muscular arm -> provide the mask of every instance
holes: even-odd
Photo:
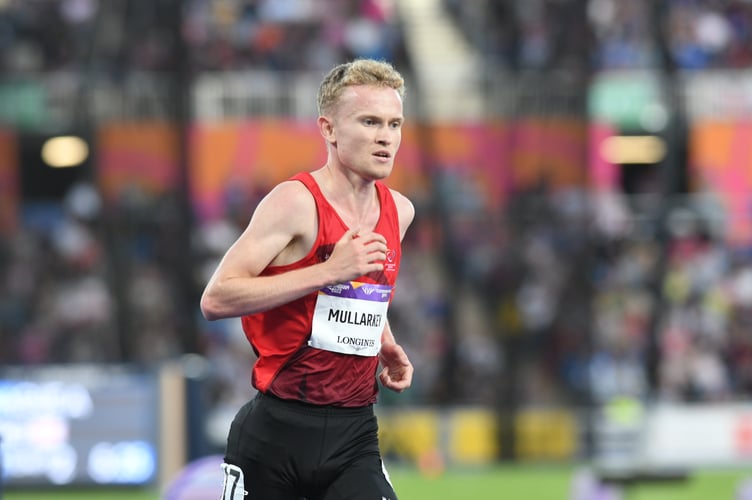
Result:
[[[367,273],[382,269],[387,247],[383,236],[370,232],[348,231],[336,245],[329,259],[322,263],[272,276],[258,276],[267,266],[289,264],[302,258],[309,252],[316,237],[317,225],[315,203],[307,189],[300,183],[293,181],[282,183],[269,193],[258,206],[248,226],[224,256],[204,290],[200,304],[203,315],[209,320],[246,315],[266,310],[291,301],[330,284],[346,281]]]

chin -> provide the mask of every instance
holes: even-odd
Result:
[[[376,179],[383,179],[389,176],[393,169],[393,163],[388,165],[378,165],[373,168],[369,169],[369,174]]]
[[[382,180],[388,178],[391,173],[391,169],[387,169],[389,170],[385,170],[374,172],[371,174],[371,178],[375,180]]]

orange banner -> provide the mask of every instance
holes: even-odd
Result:
[[[697,183],[696,190],[713,192],[717,194],[726,218],[727,239],[734,244],[749,244],[752,240],[752,147],[749,142],[752,135],[752,121],[719,121],[707,120],[694,125],[690,135],[689,156],[692,162],[692,174]]]
[[[136,189],[151,194],[163,193],[172,189],[177,185],[179,170],[178,160],[179,154],[178,132],[172,125],[165,123],[111,124],[102,126],[97,133],[97,161],[96,166],[98,182],[105,200],[112,201],[118,199],[126,189]]]
[[[429,200],[433,182],[438,174],[449,176],[444,182],[468,188],[487,209],[503,207],[508,193],[536,187],[544,183],[550,189],[587,183],[589,174],[587,145],[588,129],[582,120],[558,118],[497,122],[457,124],[406,124],[394,171],[386,183],[416,200]],[[326,162],[325,145],[316,125],[287,119],[194,124],[189,132],[187,166],[192,199],[198,216],[202,220],[225,216],[231,205],[251,204],[274,185],[299,171],[316,169]],[[179,178],[179,132],[167,122],[146,124],[108,124],[99,130],[97,138],[97,176],[105,199],[110,201],[119,198],[125,189],[140,189],[147,193],[158,194],[174,189]]]
[[[587,151],[587,129],[583,121],[571,119],[530,120],[517,123],[494,123],[426,126],[406,125],[394,170],[387,182],[390,186],[412,197],[427,198],[433,175],[438,171],[451,173],[453,180],[472,183],[487,207],[501,206],[508,191],[529,188],[543,181],[552,189],[569,185],[582,185],[588,178]],[[231,198],[264,191],[298,171],[316,169],[326,162],[325,145],[315,124],[304,124],[289,120],[264,121],[195,125],[191,133],[190,152],[192,196],[201,219],[222,216]]]

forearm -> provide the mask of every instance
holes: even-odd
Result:
[[[315,265],[310,267],[294,270],[276,275],[252,277],[239,276],[227,277],[214,277],[207,286],[201,298],[201,309],[205,319],[212,320],[233,317],[237,317],[264,311],[292,301],[332,283],[322,265]]]
[[[393,333],[391,329],[389,321],[387,320],[384,330],[383,329],[381,340],[382,344],[391,343],[396,343]]]

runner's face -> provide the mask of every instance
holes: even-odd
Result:
[[[336,160],[346,168],[368,179],[383,179],[391,173],[395,157],[401,142],[401,130],[404,119],[402,101],[396,90],[389,88],[363,85],[347,87],[333,111],[331,140]]]

